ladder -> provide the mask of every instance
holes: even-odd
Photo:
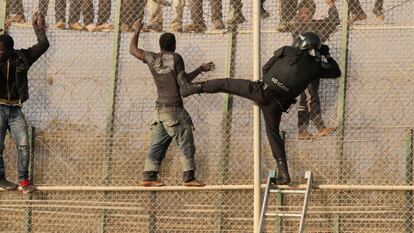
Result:
[[[276,178],[276,174],[274,170],[269,170],[269,175],[267,180],[266,187],[263,199],[262,207],[260,217],[259,229],[259,233],[263,233],[264,229],[264,223],[266,217],[296,217],[300,219],[299,233],[304,233],[305,222],[308,204],[310,192],[311,191],[312,175],[310,171],[305,171],[305,179],[307,180],[306,185],[306,190],[296,189],[273,189],[272,186],[273,186],[272,181]],[[304,194],[304,199],[302,211],[297,213],[267,212],[267,208],[269,199],[271,193],[292,194]]]

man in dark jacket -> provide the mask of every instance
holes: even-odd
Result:
[[[18,171],[19,189],[25,192],[31,191],[31,185],[29,182],[28,164],[29,166],[28,129],[28,124],[21,110],[22,104],[29,98],[28,89],[28,72],[32,64],[43,54],[48,50],[49,43],[45,33],[46,28],[44,16],[36,14],[33,17],[32,23],[37,39],[38,43],[27,49],[14,50],[14,42],[11,36],[7,35],[0,35],[0,128],[0,187],[8,189],[15,189],[16,185],[8,181],[5,176],[5,167],[3,158],[4,142],[7,130],[9,130],[16,144],[18,152]]]
[[[277,164],[278,171],[277,176],[274,181],[275,184],[287,184],[291,181],[289,176],[284,143],[279,133],[279,129],[282,113],[287,111],[294,102],[295,104],[295,98],[300,95],[313,80],[321,78],[335,78],[339,77],[341,73],[338,65],[335,61],[329,54],[329,47],[325,45],[321,45],[320,38],[314,33],[308,32],[301,35],[296,47],[290,46],[285,46],[275,51],[274,55],[263,67],[263,76],[261,81],[252,81],[241,79],[217,79],[204,82],[194,83],[189,83],[185,77],[185,73],[180,73],[178,78],[182,95],[185,97],[197,93],[217,93],[221,92],[240,96],[256,102],[262,110],[266,127],[267,136],[271,147],[272,152]],[[322,62],[322,56],[324,56],[327,62]]]
[[[161,186],[164,184],[157,179],[160,166],[165,156],[167,150],[173,138],[182,152],[181,160],[183,172],[183,180],[185,186],[205,186],[202,182],[196,179],[195,174],[196,169],[194,156],[195,152],[194,140],[192,130],[193,127],[191,118],[183,106],[180,90],[177,79],[178,73],[185,72],[185,68],[183,59],[180,54],[175,53],[176,45],[175,35],[171,33],[166,33],[162,34],[159,41],[161,52],[156,53],[137,48],[139,33],[143,25],[139,24],[137,31],[135,32],[130,44],[130,53],[134,56],[148,65],[155,82],[158,97],[156,101],[155,120],[152,125],[152,135],[150,151],[145,163],[143,186]],[[206,63],[187,75],[188,81],[192,80],[200,74],[214,69],[214,63]]]
[[[304,0],[300,3],[296,18],[287,30],[292,32],[293,40],[298,40],[299,34],[306,32],[314,32],[320,37],[322,44],[328,39],[330,35],[336,31],[336,26],[340,24],[339,15],[333,0],[328,0],[325,2],[329,5],[328,15],[329,16],[319,20],[313,19],[316,9],[316,3],[312,0]],[[302,140],[311,139],[316,137],[307,130],[311,119],[318,131],[317,137],[322,137],[331,134],[336,128],[332,128],[326,127],[322,117],[321,110],[319,93],[320,79],[314,79],[301,95],[298,110],[298,125],[299,131],[298,138]]]

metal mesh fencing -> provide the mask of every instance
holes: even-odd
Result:
[[[30,20],[35,10],[46,15],[50,48],[32,67],[29,74],[30,98],[23,110],[28,121],[34,128],[32,179],[36,185],[56,188],[27,195],[16,192],[0,192],[0,232],[253,232],[253,126],[252,102],[226,94],[196,95],[184,99],[184,105],[193,120],[196,151],[196,176],[212,188],[207,190],[179,189],[182,184],[181,152],[172,142],[160,170],[160,178],[173,189],[161,191],[82,191],[79,187],[127,187],[139,185],[150,144],[156,94],[155,85],[147,66],[129,54],[129,43],[138,22],[143,21],[144,27],[139,39],[139,46],[150,51],[159,51],[158,39],[163,31],[173,31],[177,40],[177,51],[184,59],[187,71],[192,71],[204,62],[214,61],[217,68],[196,78],[202,80],[226,77],[252,79],[252,5],[251,1],[151,0],[86,0],[80,1],[0,0],[5,14],[4,23],[18,48],[27,48],[36,42]],[[310,30],[317,32],[329,46],[332,56],[341,64],[343,77],[335,80],[321,80],[308,90],[282,119],[281,129],[284,133],[290,172],[295,183],[303,183],[304,171],[312,170],[315,184],[352,185],[384,185],[398,189],[397,185],[412,185],[413,173],[413,105],[413,19],[414,5],[412,1],[356,1],[268,0],[262,2],[261,62],[263,66],[277,48],[291,43],[298,33]],[[408,190],[381,191],[375,190],[313,190],[305,232],[412,232],[412,192]],[[271,199],[270,210],[298,211],[302,201],[301,197],[277,196]],[[7,137],[4,156],[9,179],[16,179],[17,153],[11,137]],[[297,232],[298,222],[292,219],[268,219],[265,232]],[[275,163],[264,131],[262,137],[262,181]],[[325,129],[333,127],[337,131],[324,137],[317,136]]]

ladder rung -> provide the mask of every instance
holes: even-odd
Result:
[[[285,190],[275,189],[271,189],[270,192],[273,193],[279,193],[294,194],[305,194],[306,192],[306,190]]]
[[[265,216],[270,217],[300,217],[303,216],[299,213],[266,213]]]

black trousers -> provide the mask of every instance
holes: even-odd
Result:
[[[348,0],[348,7],[351,14],[356,15],[362,15],[366,13],[364,11],[359,0]],[[383,0],[376,0],[374,6],[373,11],[383,11]]]
[[[216,79],[207,81],[203,84],[202,93],[217,93],[221,92],[236,95],[256,102],[259,106],[263,114],[266,128],[267,137],[275,160],[279,163],[286,163],[286,155],[284,143],[279,132],[279,128],[283,111],[281,104],[282,99],[269,91],[263,89],[263,82],[257,82],[241,79]]]
[[[143,21],[144,17],[144,11],[147,0],[122,0],[121,5],[121,22],[128,25],[129,26],[133,26],[133,25],[136,21],[141,22]]]
[[[281,0],[280,3],[280,21],[283,23],[288,22],[294,19],[295,18],[298,6],[298,0]]]
[[[66,0],[56,0],[55,3],[55,19],[56,23],[60,21],[62,22],[66,22],[65,17],[66,19]],[[39,4],[38,7],[39,13],[45,16],[47,15],[49,0],[39,0]]]
[[[300,131],[305,131],[308,127],[311,119],[319,131],[325,127],[321,114],[321,110],[320,101],[318,90],[319,91],[320,80],[318,79],[311,82],[306,89],[301,95],[298,110],[298,127]]]

